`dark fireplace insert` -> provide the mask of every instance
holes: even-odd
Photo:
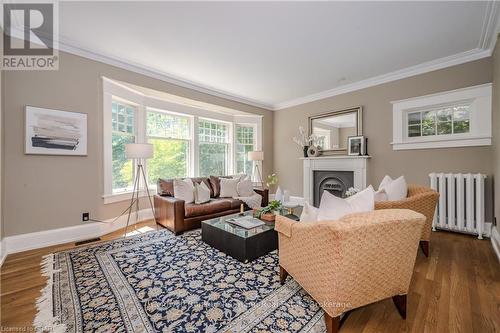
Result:
[[[328,191],[336,196],[343,198],[345,197],[345,192],[351,187],[353,187],[354,171],[329,171],[317,170],[313,172],[313,204],[315,207],[319,207],[321,197],[324,191]]]

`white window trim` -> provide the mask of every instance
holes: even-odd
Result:
[[[491,145],[492,139],[491,119],[492,105],[492,83],[486,84],[439,93],[391,102],[393,105],[393,140],[392,145],[394,150],[421,149],[478,146]],[[413,137],[408,137],[407,130],[407,114],[416,111],[433,108],[438,106],[465,102],[463,101],[471,101],[470,116],[470,129],[469,133]]]
[[[188,177],[198,176],[199,162],[198,155],[199,151],[198,118],[221,122],[229,124],[229,143],[230,157],[228,173],[232,174],[235,164],[235,137],[234,132],[237,124],[253,124],[256,129],[255,150],[262,150],[262,115],[245,115],[221,113],[183,104],[175,103],[144,94],[112,80],[102,76],[103,86],[103,98],[102,102],[103,122],[103,179],[104,183],[102,196],[104,204],[108,204],[122,201],[131,200],[132,192],[112,193],[112,151],[111,140],[112,136],[111,113],[112,100],[116,100],[137,106],[140,117],[137,117],[136,142],[146,142],[147,138],[145,130],[146,110],[149,108],[183,116],[191,117],[191,141],[190,153],[191,160]],[[156,186],[149,186],[150,194],[156,193]],[[140,197],[146,196],[145,190],[141,190]],[[147,161],[144,169],[147,173]],[[262,171],[262,163],[259,162],[260,167]]]

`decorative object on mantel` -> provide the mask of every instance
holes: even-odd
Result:
[[[300,147],[303,149],[303,153],[304,157],[308,157],[308,150],[310,146],[317,146],[318,142],[318,141],[322,140],[322,137],[320,137],[314,134],[312,134],[308,136],[304,128],[305,127],[299,126],[299,135],[294,137],[293,136],[293,141]]]
[[[307,153],[308,157],[318,157],[320,154],[320,150],[318,146],[310,146]]]
[[[365,147],[365,137],[361,135],[362,136],[349,136],[348,139],[348,155],[353,156],[360,156],[364,155]]]
[[[26,106],[25,111],[25,154],[54,155],[62,155],[87,156],[87,114],[81,113]]]
[[[364,154],[365,156],[369,156],[368,151],[368,138],[365,138],[365,150]]]

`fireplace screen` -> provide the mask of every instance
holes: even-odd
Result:
[[[345,192],[351,187],[353,187],[353,183],[354,173],[351,171],[314,171],[313,196],[313,203],[315,207],[319,207],[321,197],[324,191],[328,191],[336,196],[343,198],[345,197]]]

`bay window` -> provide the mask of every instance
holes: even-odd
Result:
[[[198,123],[199,141],[199,176],[222,175],[227,175],[229,167],[229,126],[226,124],[209,120],[200,119]]]
[[[249,151],[261,149],[262,116],[249,114],[238,111],[231,114],[230,110],[220,110],[209,104],[205,110],[200,103],[195,106],[171,101],[152,96],[103,77],[103,142],[104,191],[103,198],[105,204],[130,199],[135,175],[137,161],[125,158],[125,145],[129,143],[151,143],[154,148],[154,157],[143,162],[149,188],[153,192],[159,178],[176,178],[244,173],[251,175],[253,166],[247,155]]]

